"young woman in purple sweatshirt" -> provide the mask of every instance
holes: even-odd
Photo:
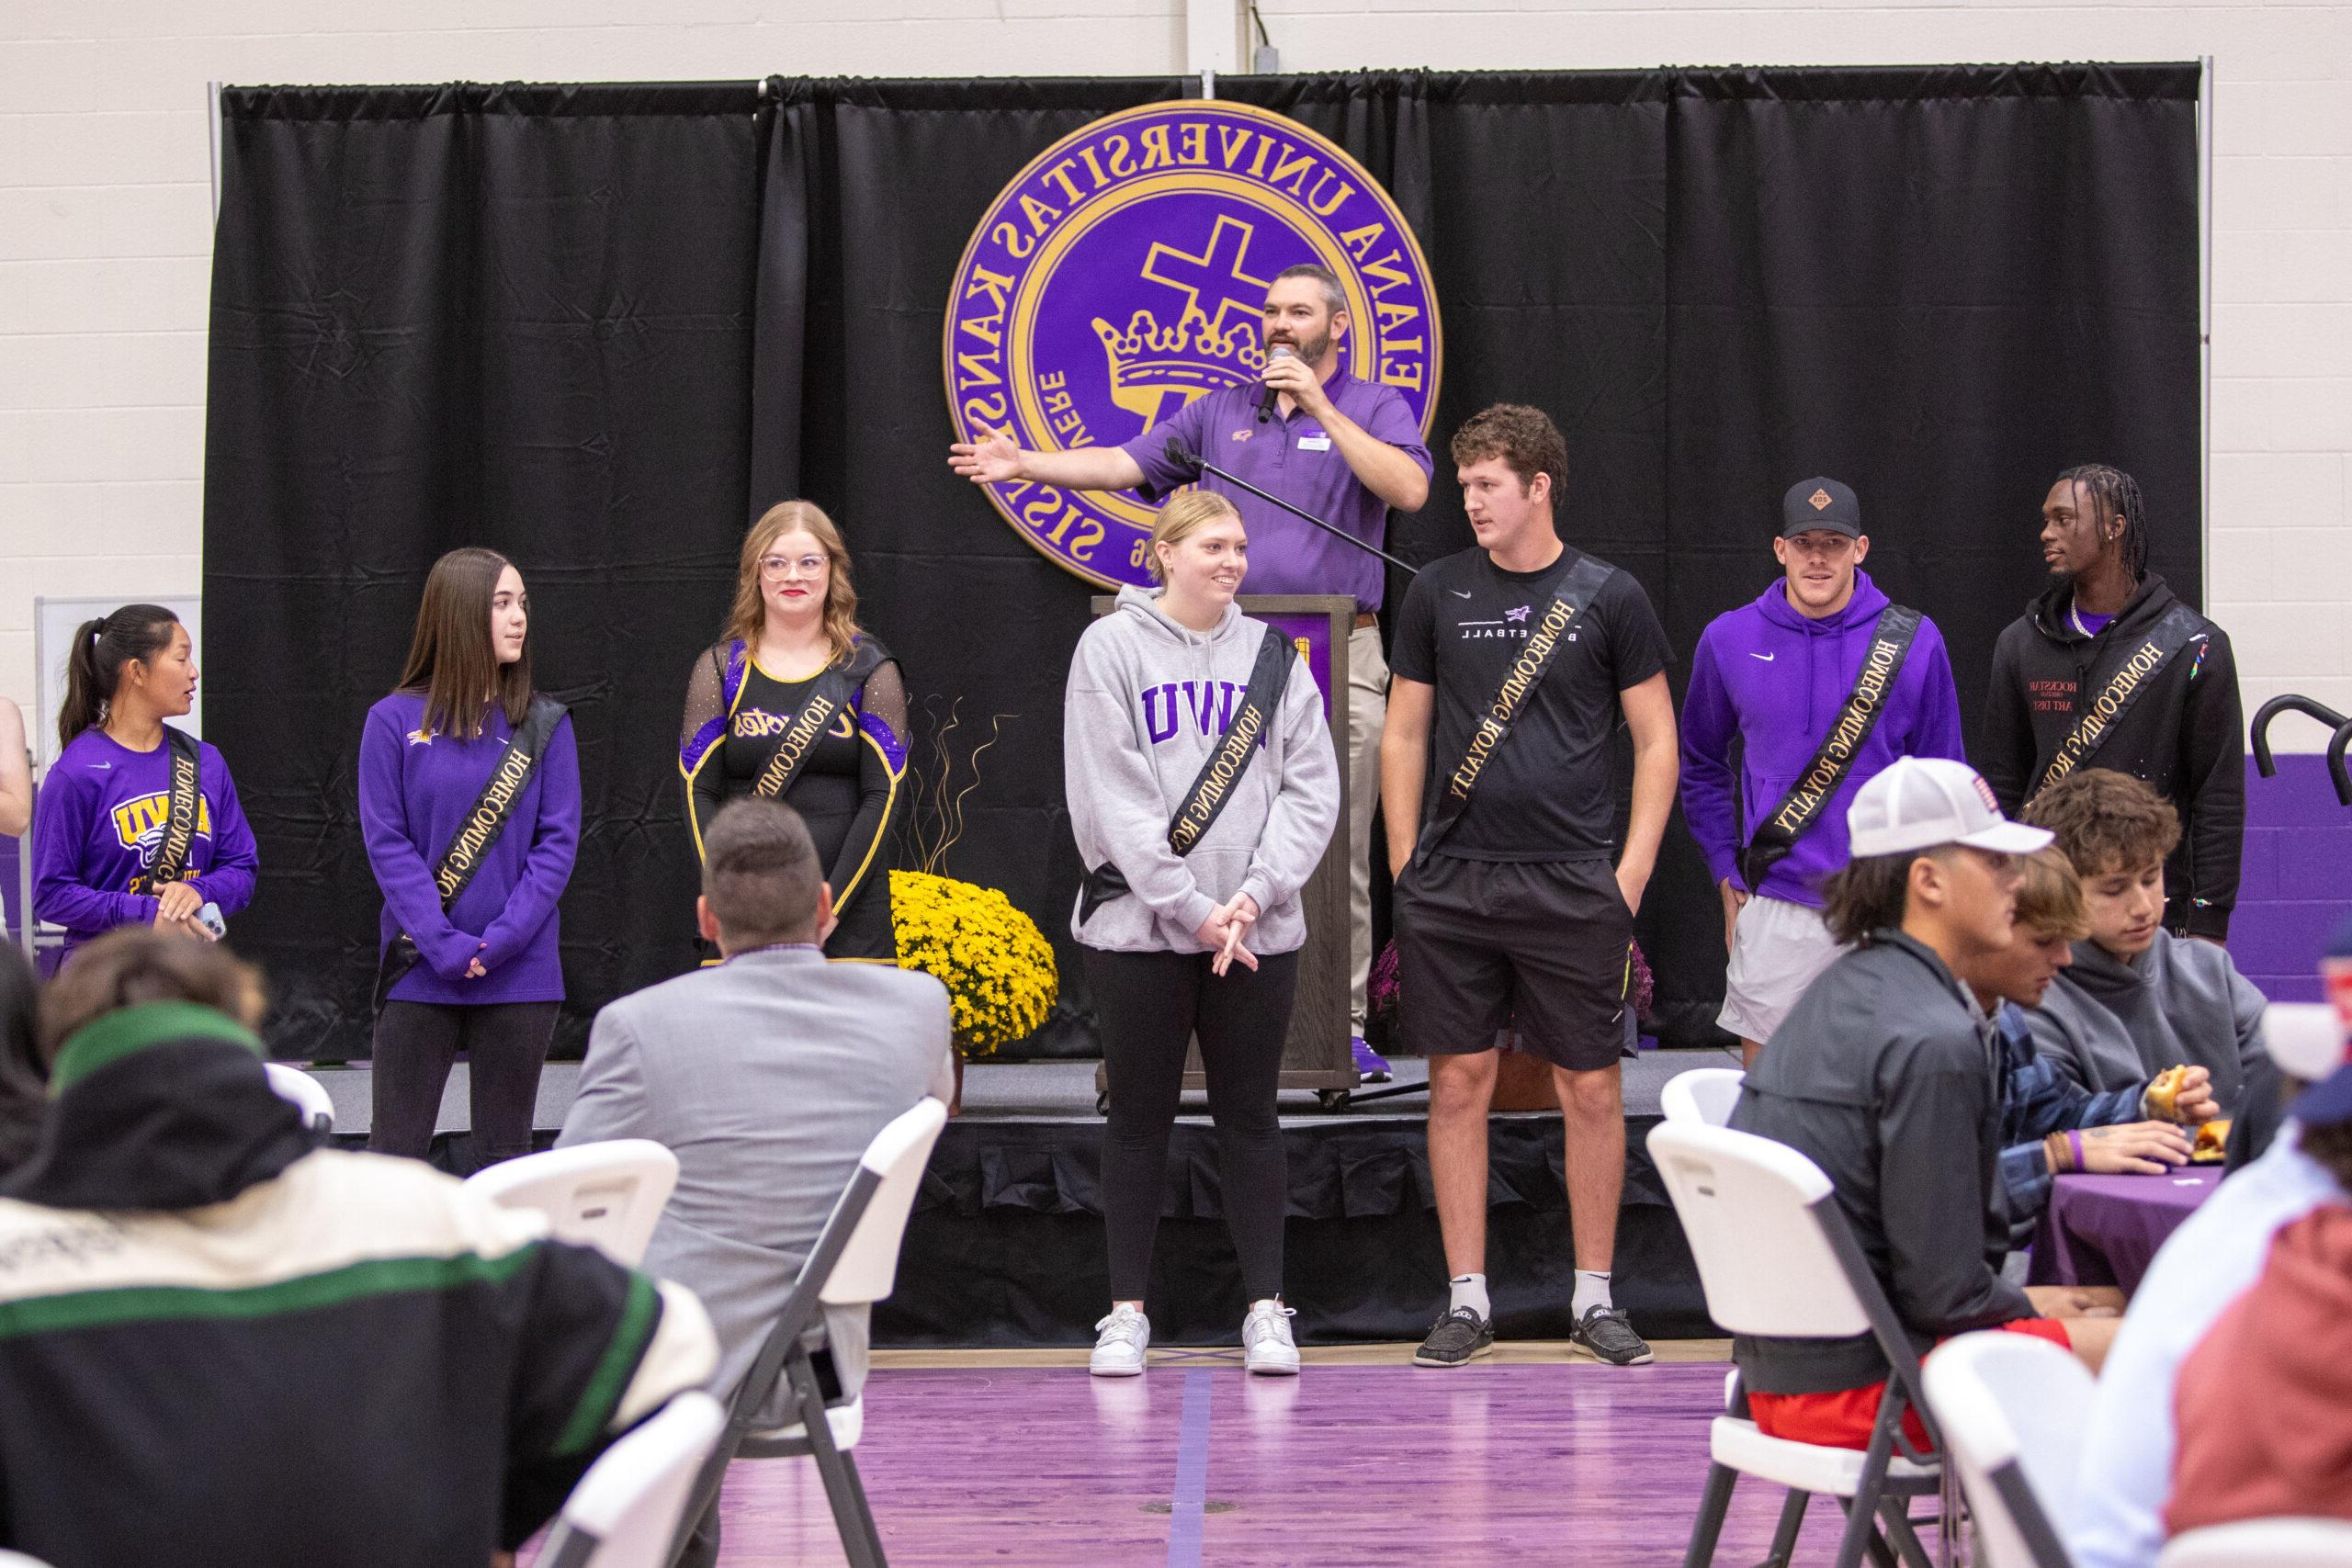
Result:
[[[428,577],[401,687],[369,709],[359,753],[359,799],[365,842],[384,900],[379,936],[386,955],[413,944],[416,960],[385,990],[375,1027],[372,1151],[424,1157],[446,1082],[458,1051],[469,1055],[473,1133],[485,1164],[529,1152],[537,1082],[563,992],[557,905],[573,867],[581,818],[580,775],[571,719],[558,720],[498,834],[456,899],[446,908],[433,875],[532,711],[527,599],[518,570],[493,551],[464,547],[442,557]]]
[[[123,925],[153,925],[199,941],[216,934],[201,917],[209,907],[223,921],[251,902],[258,857],[225,762],[214,747],[198,741],[198,816],[180,879],[157,886],[153,875],[168,824],[173,751],[164,721],[191,712],[198,675],[188,632],[168,608],[139,603],[78,626],[67,661],[67,694],[58,719],[62,751],[41,784],[34,826],[34,913],[65,929],[64,957],[98,934]]]

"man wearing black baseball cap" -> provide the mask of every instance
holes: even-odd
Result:
[[[1822,919],[1823,883],[1849,859],[1845,811],[1863,784],[1900,756],[1964,757],[1956,694],[1945,644],[1931,620],[1888,599],[1860,569],[1870,548],[1854,491],[1838,479],[1816,476],[1789,487],[1773,550],[1784,574],[1753,602],[1715,617],[1699,641],[1681,718],[1681,807],[1722,897],[1730,959],[1720,1026],[1740,1039],[1749,1062],[1840,949]],[[1736,776],[1731,760],[1736,741],[1743,760]]]

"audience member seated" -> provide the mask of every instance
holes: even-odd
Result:
[[[2000,1277],[2011,1230],[2000,1175],[2002,1081],[1986,1017],[1957,978],[2012,942],[2018,857],[2047,846],[2049,833],[2004,820],[1983,781],[1963,763],[1905,757],[1862,785],[1848,813],[1853,861],[1827,883],[1826,918],[1839,942],[1853,944],[1804,993],[1775,1038],[1804,1040],[1803,1052],[1765,1048],[1747,1073],[1729,1125],[1797,1148],[1830,1177],[1840,1210],[1919,1353],[1954,1334],[1996,1327],[2034,1334],[2073,1349],[2096,1368],[2116,1320],[2086,1316],[2063,1325],[2041,1313],[2094,1308],[2078,1292],[2031,1295]],[[1733,1348],[1758,1427],[1774,1436],[1855,1449],[1867,1446],[1888,1371],[1882,1351],[1868,1335],[1842,1340],[1736,1337]]]
[[[2085,1455],[2068,1517],[2068,1538],[2080,1568],[2154,1568],[2165,1539],[2165,1517],[2174,1498],[2177,1416],[2191,1416],[2184,1364],[2195,1357],[2218,1321],[2261,1275],[2279,1233],[2313,1213],[2352,1214],[2352,1060],[2297,1102],[2267,1151],[2222,1183],[2159,1250],[2114,1341],[2085,1431]],[[2275,1428],[2258,1440],[2274,1445],[2301,1438],[2284,1430],[2280,1411],[2233,1421],[2220,1436],[2235,1444],[2254,1445],[2256,1428]],[[2344,1412],[2340,1360],[2321,1386],[2333,1389],[2338,1423]],[[2185,1519],[2211,1506],[2186,1499]],[[2329,1336],[2342,1356],[2340,1318]]]
[[[711,1311],[721,1346],[716,1390],[724,1398],[741,1381],[781,1309],[800,1267],[873,1136],[928,1093],[944,1100],[952,1091],[949,996],[932,976],[869,962],[827,963],[820,944],[831,925],[831,900],[813,842],[798,814],[779,803],[748,796],[723,807],[705,831],[700,928],[724,961],[612,1002],[595,1019],[578,1098],[568,1115],[558,1146],[616,1138],[650,1138],[673,1149],[681,1163],[678,1183],[648,1247],[647,1269],[693,1288]],[[854,1395],[865,1374],[866,1326],[865,1309],[828,1308],[825,1337],[841,1389]],[[719,1529],[715,1506],[697,1525],[688,1563],[716,1562]]]
[[[1965,977],[1982,1006],[1992,1012],[2006,1071],[2001,1168],[2010,1210],[2012,1246],[2022,1247],[2048,1201],[2053,1176],[2068,1172],[2157,1174],[2188,1162],[2194,1139],[2183,1125],[2193,1126],[2215,1113],[2204,1068],[2189,1068],[2168,1097],[2148,1083],[2097,1094],[2081,1088],[2037,1052],[2024,1010],[2039,1005],[2053,978],[2071,962],[2070,945],[2089,931],[2081,886],[2065,856],[2053,847],[2022,859],[2013,940],[2007,947],[1986,954]]]
[[[0,1192],[0,1543],[65,1568],[169,1563],[177,1568],[449,1568],[488,1564],[542,1524],[604,1446],[678,1392],[707,1381],[717,1352],[707,1319],[688,1293],[548,1238],[543,1216],[502,1210],[421,1163],[328,1150],[268,1084],[253,1025],[263,1009],[257,976],[220,947],[142,927],[96,938],[70,960],[42,998],[51,1100],[36,1150]]]
[[[34,1147],[48,1100],[37,1047],[38,982],[30,964],[16,945],[0,941],[0,1178],[22,1164]]]
[[[2025,820],[2052,831],[2084,885],[2091,931],[2074,949],[2074,963],[2030,1017],[2038,1047],[2075,1081],[2095,1092],[2131,1088],[2179,1065],[2208,1069],[2213,1100],[2225,1111],[2238,1106],[2250,1064],[2260,1060],[2264,996],[2236,971],[2226,951],[2212,942],[2173,935],[2160,924],[2165,907],[2164,863],[2181,836],[2179,820],[2172,807],[2140,780],[2107,769],[2086,769],[2070,774],[2035,796],[2021,812]]]
[[[2260,1279],[2225,1311],[2180,1371],[2175,1413],[2179,1442],[2165,1523],[2171,1533],[2257,1518],[2325,1516],[2352,1521],[2352,1208],[2323,1207],[2278,1232]],[[2352,1111],[2352,1071],[2346,1071],[2342,1098]]]

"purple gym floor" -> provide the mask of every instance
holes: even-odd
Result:
[[[857,1455],[893,1568],[1112,1564],[1264,1568],[1397,1563],[1436,1568],[1559,1562],[1598,1568],[1679,1562],[1706,1469],[1708,1420],[1721,1409],[1724,1364],[1688,1360],[1619,1371],[1582,1359],[1521,1360],[1538,1347],[1512,1347],[1513,1359],[1442,1371],[1408,1366],[1408,1346],[1346,1351],[1347,1364],[1310,1364],[1297,1380],[1249,1378],[1235,1350],[1159,1350],[1141,1379],[1093,1380],[1077,1364],[877,1367],[867,1387],[867,1425]],[[809,1461],[744,1461],[734,1468],[722,1501],[728,1568],[842,1563],[824,1495]],[[1717,1562],[1751,1563],[1764,1555],[1781,1500],[1779,1490],[1749,1481],[1737,1491]],[[1831,1504],[1815,1504],[1799,1561],[1828,1561],[1840,1518]]]

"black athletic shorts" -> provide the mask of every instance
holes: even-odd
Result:
[[[1607,859],[1532,863],[1477,861],[1433,853],[1418,859],[1396,882],[1394,908],[1404,1049],[1433,1055],[1469,1054],[1494,1048],[1498,1031],[1515,1028],[1521,1047],[1574,1072],[1603,1069],[1619,1061],[1626,1043],[1633,920]]]

